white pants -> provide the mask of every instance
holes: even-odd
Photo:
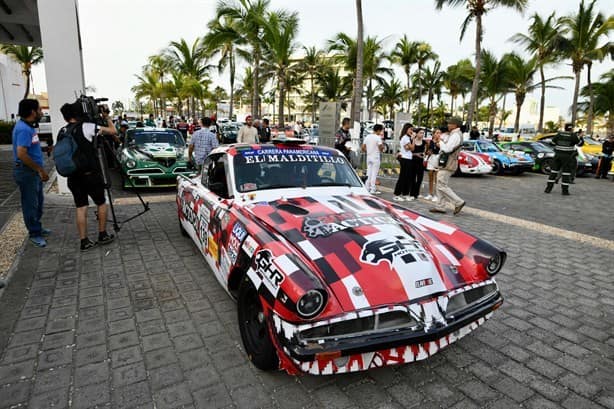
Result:
[[[365,183],[366,188],[371,192],[376,191],[376,180],[378,175],[380,164],[380,159],[367,159],[367,179]]]
[[[448,203],[455,207],[460,205],[464,202],[448,185],[452,172],[448,170],[440,169],[437,173],[436,192],[438,199],[437,207],[441,209],[445,209],[445,204]]]

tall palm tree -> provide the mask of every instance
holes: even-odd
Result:
[[[413,65],[417,63],[418,47],[419,43],[408,39],[406,33],[396,44],[389,57],[390,61],[401,66],[405,73],[407,80],[407,111],[409,112],[411,108],[411,69]]]
[[[593,110],[594,108],[594,114],[599,115],[604,117],[606,121],[606,126],[608,134],[614,134],[614,68],[607,73],[603,74],[599,82],[592,84],[592,91],[594,99]],[[587,85],[581,90],[581,95],[585,97],[590,97],[591,91]],[[579,103],[580,109],[587,109],[590,103]]]
[[[135,98],[138,100],[145,98],[152,102],[154,113],[157,116],[157,104],[156,102],[159,98],[161,90],[159,73],[147,68],[149,67],[145,67],[141,75],[135,75],[138,81],[138,83],[130,89],[135,94]]]
[[[422,77],[423,68],[427,61],[432,60],[436,60],[439,56],[434,52],[433,52],[430,44],[424,42],[420,42],[417,48],[416,60],[418,67],[418,76]],[[419,87],[418,94],[419,98],[418,105],[422,104],[421,103],[421,99],[423,92],[423,85],[422,81],[419,81]],[[416,121],[419,127],[421,124],[420,109],[418,112],[418,117]]]
[[[500,95],[509,92],[508,69],[506,58],[497,59],[490,51],[482,50],[481,75],[480,81],[481,85],[481,91],[488,102],[489,114],[489,136],[493,136],[494,123],[497,112],[497,102]]]
[[[544,71],[544,67],[549,64],[556,62],[560,57],[557,49],[562,40],[562,36],[560,32],[560,22],[555,16],[554,12],[544,19],[536,13],[531,18],[531,23],[526,34],[522,33],[518,33],[511,37],[511,41],[524,45],[526,50],[530,52],[535,60],[540,73],[541,83],[540,110],[538,126],[538,132],[543,132],[544,121],[546,82]]]
[[[319,70],[316,76],[316,80],[321,98],[325,101],[333,101],[337,99],[342,100],[349,98],[352,94],[352,89],[353,85],[351,77],[347,76],[343,77],[340,74],[340,68],[330,65],[326,65],[320,70]]]
[[[470,60],[466,59],[463,59],[452,65],[447,68],[444,77],[443,84],[448,90],[451,97],[450,108],[450,112],[454,114],[454,105],[456,98],[460,95],[464,95],[470,91],[474,74],[474,68]]]
[[[588,65],[588,85],[590,94],[591,86],[590,72],[593,60],[601,60],[607,53],[611,53],[614,46],[608,41],[609,32],[614,29],[614,15],[606,19],[602,13],[595,13],[594,8],[596,0],[591,1],[588,5],[582,0],[576,14],[562,18],[561,23],[566,35],[560,47],[563,55],[571,59],[573,72],[575,76],[575,82],[572,106],[572,122],[574,126],[577,118],[577,110],[581,71],[584,65]],[[588,132],[592,132],[592,109],[589,105],[588,116]],[[599,44],[603,37],[606,44]]]
[[[361,115],[360,117],[362,99],[363,85],[363,81],[364,45],[363,40],[364,32],[362,6],[362,0],[355,0],[356,5],[357,27],[357,38],[355,75],[353,92],[352,107],[352,116],[351,114],[352,123],[361,120]]]
[[[148,60],[149,68],[153,71],[157,72],[161,83],[160,92],[160,104],[162,111],[163,117],[166,117],[166,96],[167,94],[165,84],[165,76],[172,70],[173,66],[173,62],[167,55],[163,54],[157,54],[149,57]]]
[[[252,98],[252,114],[256,116],[260,116],[260,95],[256,92],[261,89],[260,80],[260,71],[263,53],[263,43],[264,27],[266,24],[265,18],[269,8],[270,0],[221,0],[216,9],[217,19],[226,16],[235,22],[239,28],[239,32],[250,47],[250,54],[252,58],[253,91]]]
[[[385,80],[379,81],[379,85],[377,88],[380,92],[375,98],[375,105],[383,108],[383,112],[384,116],[388,115],[392,117],[395,107],[401,105],[405,96],[405,91],[401,82],[394,78],[389,81]]]
[[[268,13],[266,18],[267,24],[263,27],[264,31],[263,38],[265,44],[264,55],[267,67],[275,76],[279,93],[278,113],[280,126],[284,126],[284,101],[286,96],[287,86],[286,82],[289,76],[289,72],[292,63],[291,58],[297,47],[295,39],[298,31],[298,13],[294,12],[277,11]]]
[[[436,8],[441,10],[445,4],[451,7],[464,6],[469,13],[462,24],[460,38],[462,40],[467,29],[472,20],[476,19],[475,50],[475,72],[471,92],[471,98],[467,121],[473,123],[474,114],[476,107],[478,95],[478,91],[481,69],[481,44],[483,36],[483,25],[482,18],[489,11],[498,7],[507,7],[522,12],[526,7],[528,0],[435,0]]]
[[[228,16],[225,16],[220,19],[214,19],[208,23],[208,32],[203,38],[203,47],[210,56],[219,57],[218,70],[220,74],[228,67],[229,71],[230,92],[229,97],[229,118],[233,118],[235,80],[236,76],[236,68],[237,56],[245,53],[240,47],[247,43],[241,34],[239,24]]]
[[[437,59],[431,68],[430,65],[424,69],[420,78],[420,88],[422,86],[428,90],[427,94],[427,106],[426,111],[427,125],[432,126],[431,113],[431,109],[434,95],[441,93],[441,89],[443,85],[443,81],[445,76],[445,72],[441,71],[441,62]]]
[[[300,64],[301,69],[306,73],[310,83],[310,108],[312,115],[312,123],[316,122],[316,101],[317,97],[315,87],[315,81],[317,76],[318,70],[320,70],[322,66],[322,51],[313,46],[309,47],[304,46],[303,48],[305,55],[301,61]]]
[[[24,100],[28,95],[30,90],[31,78],[31,68],[43,61],[43,51],[41,47],[34,47],[14,45],[2,45],[0,50],[22,66],[22,72],[26,79],[26,85],[24,95]]]

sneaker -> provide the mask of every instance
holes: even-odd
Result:
[[[460,212],[465,205],[465,202],[460,203],[462,204],[456,206],[454,210],[453,214],[456,215]]]
[[[416,199],[412,196],[405,196],[405,199],[403,200],[410,202],[415,200]]]
[[[436,202],[434,203],[438,202],[438,198],[437,196],[433,196],[431,200],[433,201],[431,202]]]
[[[41,235],[44,237],[48,237],[52,232],[52,230],[43,228],[41,231]]]
[[[376,190],[370,193],[373,193],[371,194],[378,195],[382,193],[383,192]]]
[[[93,248],[98,244],[93,242],[88,238],[86,238],[81,240],[80,249],[81,251],[85,251],[89,250]]]
[[[430,210],[429,208],[429,212],[433,213],[437,213],[444,214],[447,212],[443,209],[437,208],[431,208]]]
[[[37,247],[41,247],[39,248],[46,247],[47,243],[45,239],[41,236],[33,236],[29,238],[29,241],[35,245]]]
[[[427,200],[431,200],[433,197],[433,196],[429,194],[423,197],[425,198],[423,199]]]
[[[110,235],[105,231],[100,233],[99,232],[98,243],[99,244],[103,245],[108,244],[114,241],[115,236],[114,234],[110,234]]]
[[[393,199],[394,201],[401,202],[406,200],[401,196],[394,196]]]

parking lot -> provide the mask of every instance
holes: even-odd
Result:
[[[431,408],[516,407],[539,408],[614,408],[614,225],[611,213],[614,182],[579,177],[570,197],[562,197],[557,189],[545,196],[543,175],[528,174],[520,176],[454,177],[450,184],[467,202],[467,208],[458,216],[445,215],[441,217],[508,250],[508,262],[497,278],[506,301],[489,322],[471,334],[427,360],[413,364],[346,375],[293,377],[281,372],[264,373],[254,368],[243,354],[234,303],[221,288],[190,240],[180,235],[172,191],[150,193],[152,211],[125,225],[114,244],[81,254],[78,249],[71,201],[65,197],[50,196],[44,222],[54,232],[45,250],[26,245],[11,276],[9,287],[0,296],[0,408],[24,405],[31,408],[148,407],[324,408]],[[133,214],[138,210],[126,193],[116,192],[124,204],[117,207],[121,219]],[[390,199],[395,178],[383,179],[384,197]],[[429,204],[420,200],[403,205],[427,213]]]

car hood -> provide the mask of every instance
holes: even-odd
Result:
[[[136,146],[134,149],[141,153],[153,158],[166,158],[177,157],[178,154],[183,153],[184,148],[172,145],[168,143],[147,143],[140,145]]]
[[[371,196],[354,194],[345,196],[312,196],[250,204],[244,208],[282,242],[289,252],[302,254],[305,265],[331,290],[343,310],[348,311],[381,305],[404,304],[442,293],[472,281],[458,272],[453,264],[457,251],[445,245],[423,227],[410,221],[387,203]],[[426,221],[438,223],[423,217],[419,217]]]

